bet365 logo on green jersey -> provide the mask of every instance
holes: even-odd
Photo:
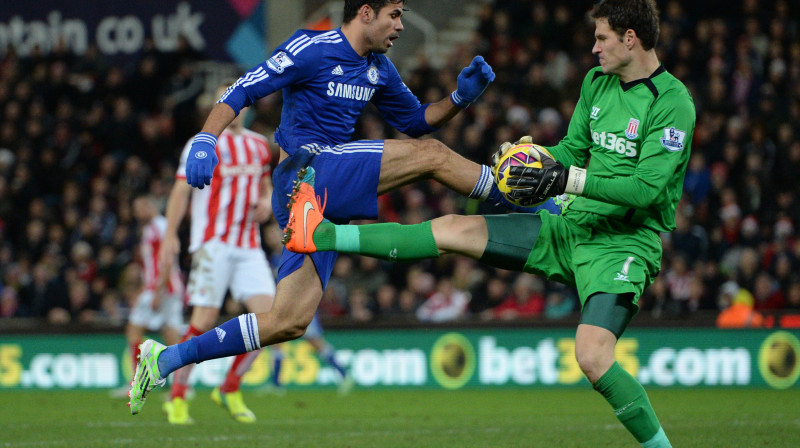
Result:
[[[627,157],[636,157],[638,154],[637,147],[637,143],[629,140],[623,137],[618,137],[616,134],[604,131],[600,132],[595,131],[591,133],[594,144],[616,152]]]

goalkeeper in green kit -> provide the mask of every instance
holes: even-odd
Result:
[[[417,225],[382,224],[337,226],[323,219],[323,212],[313,189],[314,170],[303,171],[292,198],[292,212],[283,238],[289,250],[302,253],[331,250],[366,255],[392,261],[410,261],[458,252],[494,267],[537,274],[577,287],[582,304],[582,314],[576,335],[575,355],[581,368],[593,386],[609,403],[620,421],[643,447],[671,447],[642,385],[614,361],[614,346],[638,310],[637,300],[659,272],[662,253],[660,234],[675,229],[675,210],[681,196],[695,122],[695,106],[685,86],[661,66],[654,49],[659,33],[658,11],[653,0],[603,0],[592,13],[596,26],[594,52],[601,65],[589,71],[583,82],[580,95],[565,138],[558,145],[547,148],[553,157],[532,147],[531,154],[542,162],[542,168],[512,167],[507,183],[512,189],[508,196],[524,204],[536,204],[556,195],[569,194],[560,216],[546,213],[484,216],[445,216]],[[494,158],[495,162],[512,144],[504,143]],[[517,143],[531,143],[528,136]]]

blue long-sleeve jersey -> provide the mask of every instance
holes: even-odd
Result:
[[[270,59],[247,72],[223,94],[219,101],[228,105],[238,114],[241,109],[278,90],[283,88],[283,105],[281,122],[275,134],[276,142],[291,155],[304,145],[337,145],[350,141],[357,120],[368,101],[374,103],[386,121],[398,130],[414,138],[435,130],[424,119],[427,104],[422,105],[402,81],[396,68],[385,55],[372,53],[363,58],[356,53],[339,28],[331,31],[298,30],[292,37],[276,48]]]

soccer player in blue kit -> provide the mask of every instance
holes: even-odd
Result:
[[[373,219],[377,217],[377,196],[415,181],[433,178],[461,194],[515,209],[497,190],[489,167],[463,158],[438,141],[431,139],[350,141],[356,121],[367,102],[372,102],[391,126],[414,138],[434,131],[478,99],[495,76],[490,66],[479,55],[458,75],[456,91],[436,103],[421,104],[402,81],[393,63],[384,55],[403,29],[402,18],[406,2],[402,0],[345,0],[342,27],[329,31],[300,30],[273,51],[271,58],[246,73],[224,93],[211,112],[201,132],[195,137],[186,165],[187,182],[198,189],[210,184],[217,161],[214,149],[217,137],[241,110],[261,98],[282,89],[284,105],[275,138],[281,149],[280,163],[273,173],[273,210],[278,223],[283,229],[290,215],[287,204],[298,170],[309,165],[317,171],[316,190],[331,193],[324,210],[325,217],[336,223],[346,223],[353,219]],[[131,413],[139,413],[149,390],[164,383],[169,373],[186,364],[238,354],[302,336],[315,314],[338,253],[324,252],[301,256],[284,249],[278,269],[278,284],[273,308],[267,313],[242,315],[182,344],[166,347],[154,341],[144,341],[130,395]]]

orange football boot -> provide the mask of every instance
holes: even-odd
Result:
[[[298,253],[309,254],[317,251],[312,237],[316,228],[323,220],[323,213],[327,199],[327,190],[323,206],[319,206],[320,198],[315,193],[314,188],[315,172],[313,168],[307,167],[298,171],[298,180],[294,180],[294,185],[288,206],[291,210],[288,222],[284,230],[282,242],[288,250]]]

